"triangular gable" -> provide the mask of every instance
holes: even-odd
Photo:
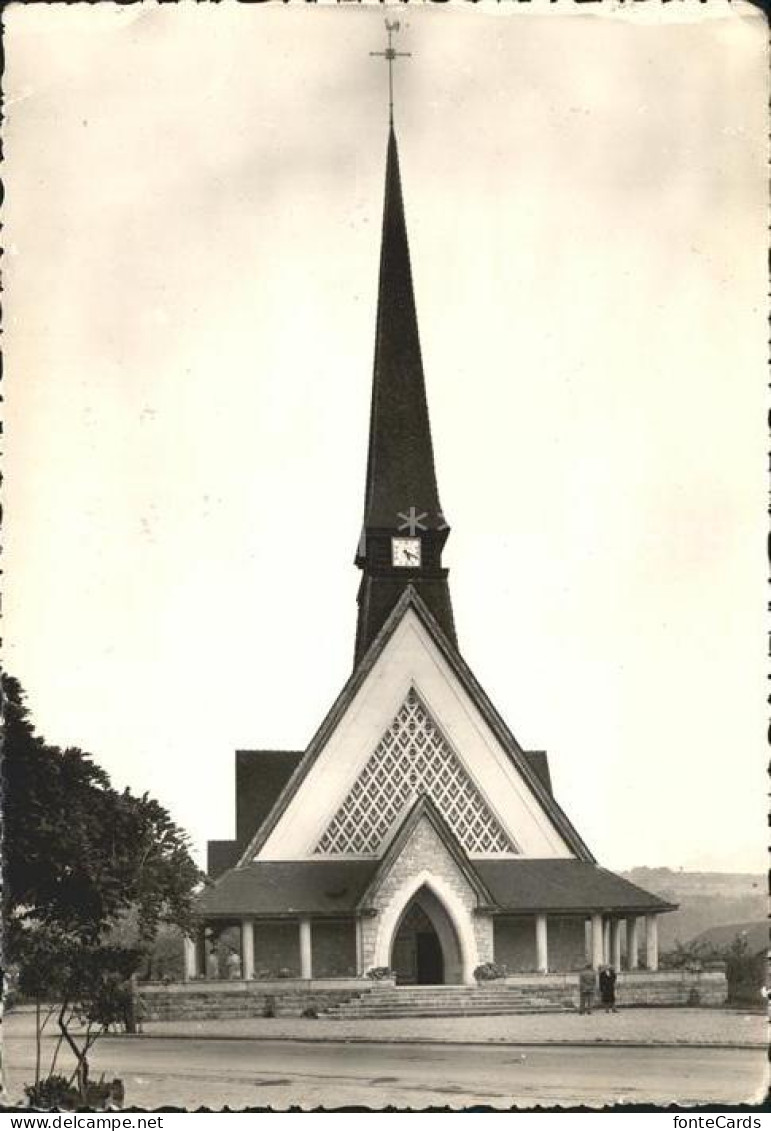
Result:
[[[424,795],[416,801],[403,821],[359,900],[358,909],[365,910],[370,904],[373,897],[410,841],[421,820],[426,820],[432,826],[460,872],[465,878],[476,895],[480,907],[489,908],[495,906],[495,901],[488,887],[464,852],[431,799]]]
[[[509,783],[519,789],[530,816],[546,820],[551,829],[541,828],[550,842],[533,851],[524,845],[526,855],[571,856],[593,861],[592,854],[528,763],[524,753],[457,651],[448,642],[418,594],[410,587],[405,591],[380,633],[354,672],[322,724],[269,816],[240,859],[245,864],[258,856],[262,859],[285,859],[310,856],[334,813],[414,681],[425,698],[425,688],[410,676],[409,664],[394,664],[394,649],[401,643],[413,648],[413,659],[422,660],[425,674],[432,665],[439,683],[453,684],[451,692],[459,703],[463,698],[476,714],[477,736],[483,732],[488,746],[495,746],[500,779],[508,771]],[[344,756],[329,761],[327,749],[340,741],[340,732],[346,729],[348,738],[354,740],[351,723],[377,728],[370,746],[354,752],[359,762],[351,769],[351,742],[343,746]],[[298,825],[315,818],[316,826],[304,836]],[[297,792],[307,782],[308,798],[304,803]],[[391,703],[385,694],[387,679],[391,679]]]
[[[428,797],[467,852],[485,855],[519,854],[516,839],[503,829],[472,779],[413,686],[325,830],[315,849],[315,854],[325,856],[368,855],[379,856],[391,838],[415,798]]]

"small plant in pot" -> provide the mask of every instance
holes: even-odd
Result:
[[[474,972],[474,976],[477,982],[485,982],[503,979],[506,975],[507,971],[505,965],[493,962],[485,962],[475,968]]]
[[[371,980],[378,981],[388,980],[394,976],[394,972],[388,966],[372,967],[366,973],[366,977]]]

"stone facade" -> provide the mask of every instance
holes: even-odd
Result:
[[[312,953],[313,975],[318,978],[337,977],[351,977],[356,975],[356,925],[353,919],[346,920],[317,920],[312,922]]]
[[[586,922],[583,916],[548,916],[548,966],[551,971],[578,971],[586,964],[587,958],[586,933]]]
[[[526,973],[535,972],[537,968],[536,955],[535,918],[530,916],[525,918],[500,916],[494,919],[494,958],[497,963],[505,965],[510,973]]]
[[[475,914],[478,902],[476,893],[430,822],[424,818],[419,821],[398,857],[382,880],[371,901],[377,914],[362,920],[362,961],[364,972],[372,967],[389,965],[392,942],[400,919],[415,894],[425,887],[443,908],[455,937],[455,955],[448,954],[449,940],[442,939],[445,960],[447,981],[468,981],[472,979],[475,966],[492,958],[492,926],[490,918]],[[442,933],[440,921],[429,912],[441,939]]]
[[[298,925],[296,921],[258,921],[254,922],[254,957],[255,973],[257,977],[275,977],[283,970],[289,971],[291,977],[300,977],[300,957]]]

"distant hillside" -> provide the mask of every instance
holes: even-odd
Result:
[[[769,924],[767,920],[738,922],[732,924],[710,928],[691,941],[695,943],[708,947],[719,949],[730,947],[738,936],[746,940],[749,953],[754,954],[765,952],[769,949]]]
[[[639,867],[621,874],[630,881],[680,906],[678,910],[661,916],[659,922],[660,949],[667,950],[674,946],[676,941],[684,943],[712,928],[748,921],[764,920],[768,911],[768,881],[763,874],[740,873],[686,872],[662,868]]]

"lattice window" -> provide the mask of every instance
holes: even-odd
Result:
[[[315,850],[318,855],[377,855],[384,841],[404,811],[421,794],[428,795],[467,852],[488,855],[517,852],[516,848],[489,809],[456,756],[413,688],[328,827]]]

